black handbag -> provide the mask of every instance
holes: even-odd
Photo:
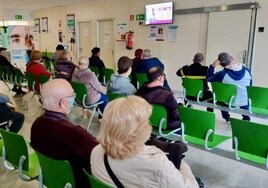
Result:
[[[152,137],[144,144],[149,145],[153,145],[162,150],[163,152],[167,153],[167,157],[179,170],[180,168],[181,160],[183,159],[184,155],[184,154],[188,149],[186,145],[182,142],[177,142],[173,143],[169,142],[166,142],[154,137]]]

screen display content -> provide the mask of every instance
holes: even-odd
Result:
[[[167,24],[173,23],[173,2],[164,2],[166,3],[153,4],[145,5],[145,24],[148,25]]]

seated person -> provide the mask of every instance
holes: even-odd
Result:
[[[21,128],[22,128],[24,121],[25,118],[23,114],[18,112],[15,112],[15,106],[11,103],[9,97],[0,93],[0,124],[7,121],[12,121],[12,124],[8,127],[7,126],[9,125],[5,124],[0,125],[0,128],[4,129],[8,128],[9,130],[9,131],[14,133],[18,133]]]
[[[149,70],[149,71],[147,75],[148,81],[148,83],[141,87],[136,93],[136,95],[140,96],[145,99],[145,100],[151,104],[157,104],[162,105],[166,108],[167,112],[167,128],[170,129],[175,129],[180,128],[180,120],[177,108],[178,105],[176,100],[174,97],[173,93],[164,87],[163,88],[164,82],[164,75],[163,71],[159,68],[158,67],[154,67]]]
[[[119,98],[110,102],[104,112],[100,130],[99,139],[100,144],[93,149],[91,156],[91,163],[92,173],[95,177],[108,184],[116,188],[116,186],[106,169],[104,158],[106,158],[111,169],[121,184],[125,187],[137,187],[141,188],[154,187],[168,187],[172,188],[178,187],[197,188],[198,185],[192,173],[190,168],[186,162],[182,160],[179,169],[169,160],[164,152],[154,146],[145,145],[151,134],[152,128],[149,123],[149,118],[152,112],[152,107],[142,98],[135,96],[129,96],[125,98]]]
[[[15,68],[6,57],[6,53],[4,52],[8,49],[1,47],[0,48],[0,66],[8,67],[12,68],[13,72],[14,76],[15,75],[15,71],[13,69]],[[16,92],[16,95],[23,94],[27,93],[25,92],[24,92],[20,86],[18,86],[14,85],[12,89],[12,91]],[[1,74],[0,76],[2,76]]]
[[[250,72],[249,69],[244,66],[240,63],[238,63],[234,61],[232,56],[225,52],[223,52],[218,55],[218,59],[215,60],[209,67],[206,77],[207,81],[212,82],[220,82],[229,84],[233,84],[237,86],[237,94],[236,96],[234,106],[238,106],[242,109],[249,110],[248,101],[247,91],[246,87],[252,85],[252,77]],[[227,123],[230,123],[230,114],[226,111],[221,111],[223,117]],[[220,65],[224,68],[221,71],[214,73],[215,69],[215,67],[219,66]],[[245,115],[241,115],[243,116],[243,120],[245,120],[249,121],[250,117]]]
[[[58,44],[60,45],[57,45],[56,50],[51,57],[51,61],[54,62],[54,66],[55,64],[58,60],[58,57],[61,52],[65,50],[63,45],[62,44]]]
[[[88,99],[87,103],[90,104],[92,104],[103,101],[104,102],[98,106],[103,114],[104,109],[108,102],[108,98],[106,94],[107,88],[101,85],[101,84],[98,80],[95,74],[93,72],[92,73],[88,67],[89,62],[87,58],[82,56],[82,57],[79,58],[79,62],[78,63],[79,65],[75,70],[73,74],[73,78],[72,81],[83,83],[85,84],[87,89]],[[84,116],[85,118],[90,115],[86,109],[84,112]],[[99,116],[99,119],[101,119],[101,116]]]
[[[71,56],[69,52],[67,51],[61,51],[63,52],[59,53],[58,60],[56,63],[55,70],[55,77],[57,78],[61,78],[66,79],[69,83],[72,79],[72,75],[76,66],[71,60]]]
[[[131,69],[132,64],[132,60],[125,56],[122,56],[118,61],[118,75],[114,74],[111,77],[109,82],[108,83],[108,91],[115,93],[127,95],[134,95],[136,91],[136,89],[130,82],[129,76],[131,73],[132,67]]]
[[[153,67],[157,67],[161,69],[164,73],[164,68],[165,68],[163,63],[157,58],[156,57],[152,57],[151,52],[151,50],[147,49],[146,48],[143,52],[143,59],[139,62],[137,63],[136,68],[136,73],[148,73],[149,70]],[[166,79],[166,77],[164,77],[164,87],[171,91],[171,90]]]
[[[53,79],[55,80],[50,80],[43,85],[41,92],[41,96],[43,101],[43,105],[45,109],[45,113],[36,119],[33,124],[31,130],[31,141],[30,143],[33,149],[51,158],[58,160],[65,160],[69,161],[74,173],[76,187],[90,187],[88,180],[83,171],[83,168],[89,171],[90,169],[90,157],[92,149],[97,145],[97,142],[93,136],[80,126],[74,124],[67,119],[67,115],[71,112],[74,102],[74,92],[70,84],[65,79]]]
[[[26,72],[32,73],[35,77],[36,84],[35,85],[35,91],[40,92],[40,81],[38,77],[41,75],[43,75],[48,77],[52,76],[51,75],[45,68],[41,63],[42,59],[42,55],[40,51],[34,50],[33,50],[30,55],[30,60],[26,65]],[[31,90],[34,88],[28,88]]]
[[[212,93],[209,89],[208,84],[206,80],[206,76],[208,68],[208,67],[203,65],[204,63],[204,57],[202,53],[198,53],[194,55],[193,63],[189,65],[186,65],[179,69],[176,73],[179,77],[183,77],[195,79],[199,79],[203,80],[204,84],[203,92],[203,96],[202,100],[211,99],[212,99]],[[197,99],[190,96],[187,96],[187,98],[193,100],[197,100]],[[212,108],[208,108],[207,111],[209,111],[213,112],[213,110]]]
[[[140,49],[135,50],[135,59],[134,57],[132,67],[131,78],[131,82],[135,87],[136,89],[137,87],[137,81],[135,73],[136,73],[136,67],[139,62],[142,61],[143,50],[139,48]]]
[[[99,78],[100,82],[103,82],[103,78],[104,74],[102,68],[105,68],[104,62],[100,59],[100,48],[96,47],[94,47],[91,51],[92,54],[90,58],[89,59],[89,66],[91,66],[98,67],[99,71]]]

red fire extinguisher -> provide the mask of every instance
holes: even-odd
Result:
[[[133,36],[134,32],[130,31],[126,33],[125,32],[125,36],[126,48],[127,49],[131,50],[133,47]]]

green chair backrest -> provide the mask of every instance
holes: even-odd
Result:
[[[21,71],[20,69],[16,68],[14,70],[16,78],[16,83],[20,84],[21,83],[26,80],[25,76]]]
[[[49,79],[50,78],[44,75],[39,75],[39,80],[41,85],[42,85],[48,81]]]
[[[251,100],[251,105],[252,107],[261,108],[268,110],[268,88],[253,86],[247,86],[247,90],[248,98],[252,99]]]
[[[203,80],[187,78],[182,78],[182,84],[184,88],[186,93],[185,94],[186,96],[197,97],[199,92],[202,91],[202,93],[200,97],[202,98],[203,96],[203,92],[204,84]]]
[[[89,174],[85,169],[84,171],[86,174],[90,182],[92,188],[112,188],[112,186],[108,185],[95,177],[94,176]]]
[[[25,74],[27,79],[27,83],[28,89],[29,87],[31,91],[33,88],[32,89],[33,85],[33,84],[35,81],[35,77],[32,73],[26,72]]]
[[[68,161],[64,160],[56,160],[46,156],[36,151],[39,161],[42,172],[43,178],[43,183],[46,187],[51,188],[63,188],[68,182],[74,188],[75,186],[75,181],[73,172],[71,167]]]
[[[204,140],[207,132],[209,129],[213,130],[214,133],[215,129],[215,114],[211,112],[203,111],[191,108],[180,106],[179,105],[178,109],[180,117],[181,122],[183,122],[185,129],[185,134],[191,136],[202,139]],[[213,141],[214,134],[212,134],[209,138],[208,142],[209,141]]]
[[[216,101],[218,102],[222,102],[228,104],[229,104],[230,101],[232,96],[236,97],[237,90],[236,85],[223,83],[219,82],[211,82],[213,93],[215,93]],[[232,104],[236,101],[234,100],[233,100]]]
[[[143,87],[142,86],[143,84],[148,81],[147,74],[145,73],[136,73],[135,76],[136,74],[137,84],[137,88]]]
[[[263,124],[256,123],[248,121],[240,120],[232,118],[230,119],[231,123],[232,133],[233,137],[236,137],[238,141],[238,151],[240,151],[244,152],[264,158],[268,157],[267,156],[268,150],[268,141],[267,137],[268,133],[268,126]],[[233,146],[234,148],[234,143]]]
[[[152,126],[158,128],[161,120],[163,118],[166,120],[163,123],[162,127],[163,129],[167,129],[167,112],[165,107],[161,105],[156,104],[152,104],[152,113],[150,117],[150,122]]]
[[[7,131],[3,129],[0,129],[0,133],[2,137],[4,142],[4,146],[6,154],[6,160],[10,163],[15,167],[18,168],[21,156],[25,156],[26,158],[25,163],[24,161],[23,169],[24,171],[28,171],[29,169],[29,156],[27,146],[25,141],[23,137],[20,135],[10,132]]]
[[[113,93],[109,91],[106,92],[108,93],[106,93],[108,97],[109,101],[111,101],[118,98],[125,97],[127,96],[123,94]]]
[[[112,74],[114,74],[114,70],[109,68],[102,68],[104,79],[102,79],[106,82],[104,83],[108,83],[108,81],[109,81]]]
[[[100,71],[99,73],[99,68],[94,66],[89,66],[89,69],[93,72],[94,72],[97,78],[99,79]]]
[[[6,76],[7,78],[10,82],[15,83],[15,75],[13,69],[14,68],[8,67],[4,67],[5,73],[6,71]]]
[[[79,104],[82,104],[83,103],[83,99],[85,95],[87,96],[87,90],[85,84],[71,81],[72,89],[73,87],[74,91],[76,94],[75,102]],[[85,98],[85,102],[87,101],[87,97]]]

